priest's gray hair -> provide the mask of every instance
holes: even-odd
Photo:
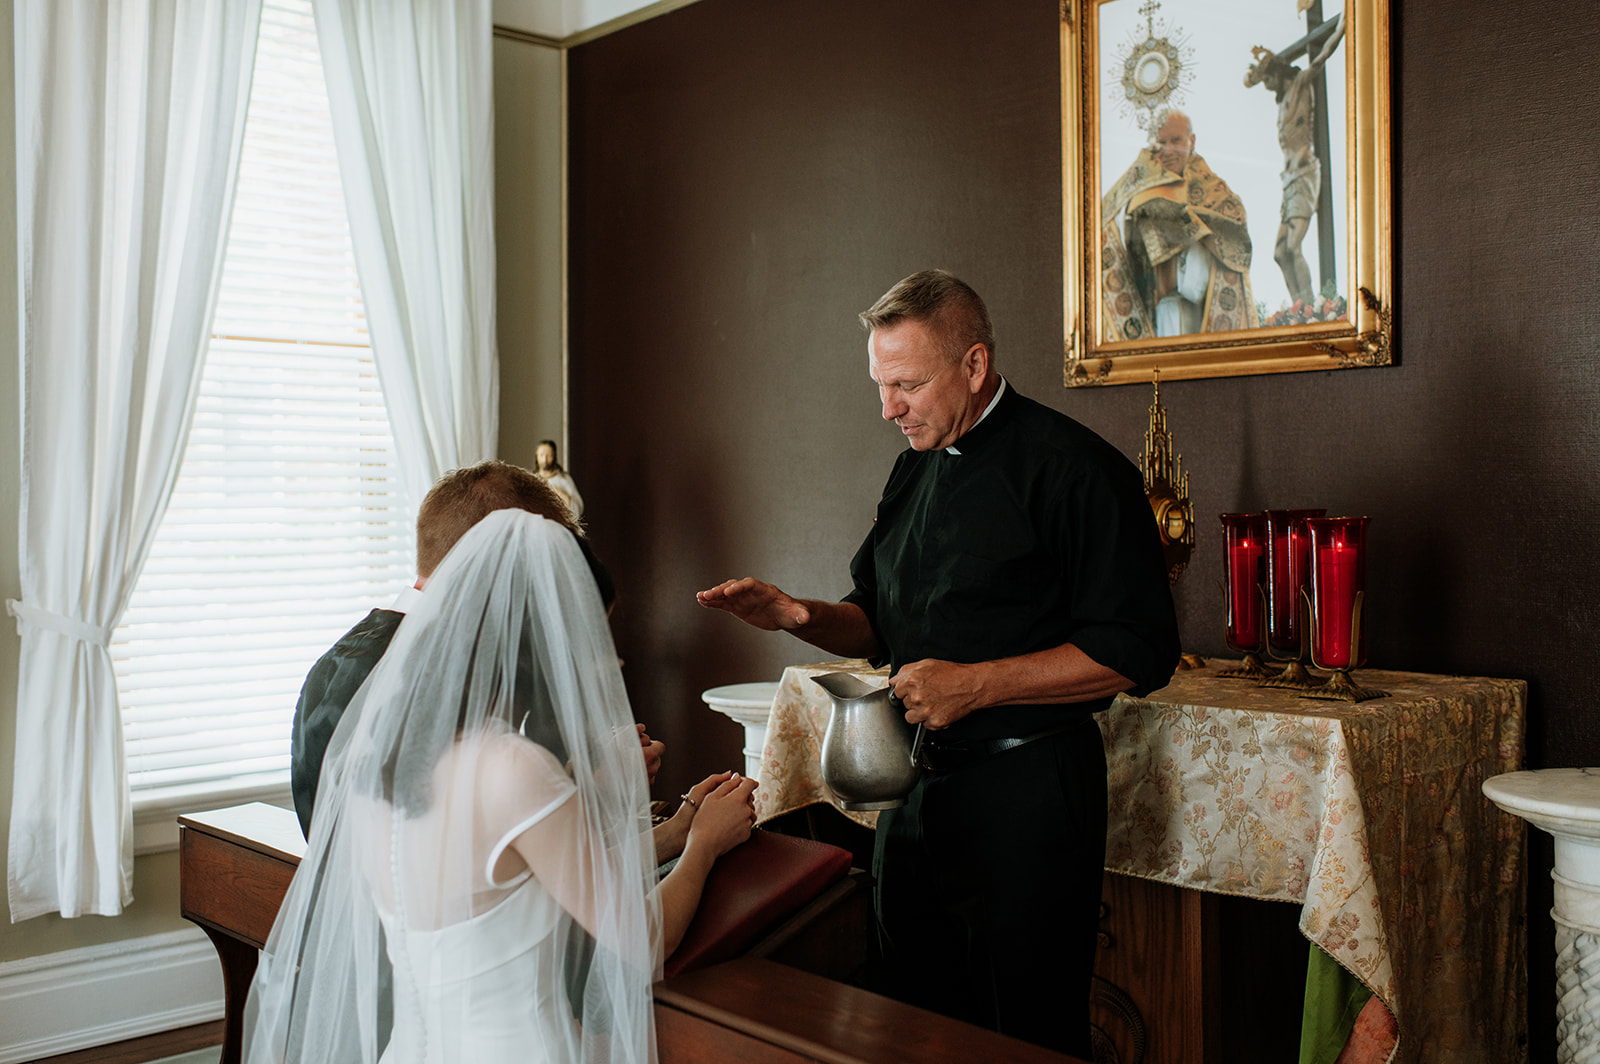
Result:
[[[858,317],[867,332],[890,328],[906,320],[927,324],[939,340],[949,363],[956,364],[973,345],[981,343],[988,348],[992,365],[995,345],[989,314],[983,301],[970,286],[944,269],[933,269],[915,273],[901,280]]]

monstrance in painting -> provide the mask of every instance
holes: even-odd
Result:
[[[1123,89],[1121,113],[1132,118],[1139,129],[1153,132],[1151,125],[1154,115],[1163,107],[1176,105],[1183,100],[1183,90],[1191,75],[1192,52],[1181,30],[1155,20],[1162,5],[1156,0],[1147,0],[1137,11],[1146,21],[1144,34],[1135,32],[1115,54],[1115,62],[1108,73],[1113,83],[1120,81]]]

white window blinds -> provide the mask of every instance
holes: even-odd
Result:
[[[173,498],[114,643],[130,784],[137,798],[225,792],[286,777],[293,707],[307,670],[334,640],[372,607],[387,605],[414,570],[412,515],[404,510],[392,440],[366,334],[309,0],[266,0],[235,203],[196,415]]]

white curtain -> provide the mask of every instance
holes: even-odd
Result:
[[[108,648],[171,493],[188,431],[240,149],[260,10],[259,0],[17,0],[14,5],[18,238],[24,414],[20,526],[20,599],[6,602],[21,633],[14,776],[7,874],[12,921],[48,913],[116,915],[132,900],[132,829],[115,680]]]
[[[374,355],[407,486],[415,505],[441,473],[493,456],[497,437],[498,376],[494,306],[492,24],[490,0],[313,0],[353,244]]]

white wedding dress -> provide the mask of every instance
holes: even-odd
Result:
[[[458,742],[433,772],[434,807],[419,816],[395,818],[387,802],[360,802],[375,837],[369,839],[370,875],[393,975],[393,1027],[380,1064],[568,1064],[579,1059],[577,1027],[567,1000],[562,966],[568,921],[557,902],[525,867],[503,883],[494,878],[497,863],[521,864],[506,852],[521,833],[561,809],[574,795],[574,786],[552,754],[502,726],[491,726]],[[471,916],[461,912],[455,891],[439,891],[438,865],[468,845],[450,832],[451,799],[468,797],[476,807],[478,826],[470,859],[475,870]],[[395,861],[395,852],[432,859]]]
[[[430,932],[393,927],[391,914],[382,913],[389,955],[394,971],[394,1024],[382,1064],[455,1064],[444,1057],[443,1046],[464,1054],[457,1059],[482,1064],[566,1064],[577,1059],[577,1029],[566,999],[555,933],[560,924],[558,907],[532,876],[525,876],[506,898],[490,910],[463,923]]]

